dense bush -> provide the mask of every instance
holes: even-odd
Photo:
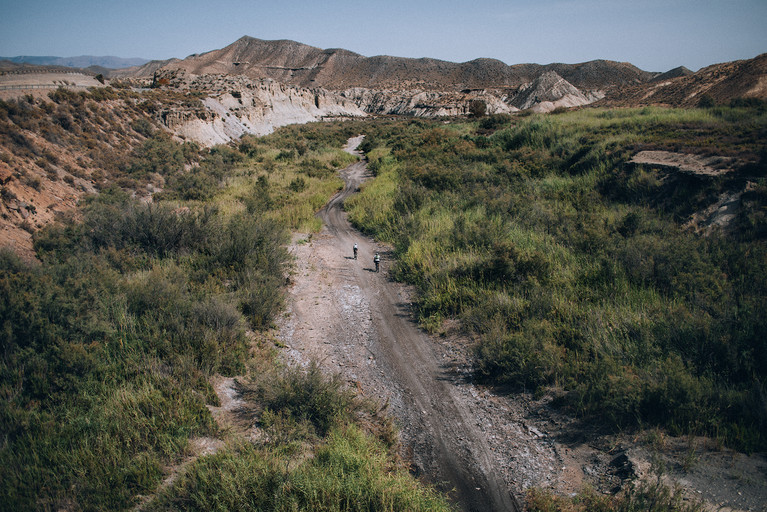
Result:
[[[235,216],[227,219],[212,209],[178,210],[163,204],[140,204],[115,188],[92,200],[85,209],[83,223],[46,229],[35,237],[42,264],[29,266],[4,251],[0,256],[0,285],[4,299],[0,308],[0,326],[3,331],[3,357],[0,363],[0,385],[4,398],[0,407],[0,427],[6,436],[0,452],[3,473],[0,501],[12,509],[57,508],[66,505],[87,510],[128,508],[135,494],[152,491],[162,478],[162,465],[184,450],[189,436],[215,434],[216,426],[205,404],[217,402],[206,377],[214,373],[242,373],[250,345],[245,333],[249,317],[251,327],[268,326],[281,301],[281,274],[287,258],[284,233],[271,222]],[[258,289],[258,299],[247,296]]]
[[[4,344],[0,364],[0,429],[5,437],[0,447],[0,508],[12,510],[44,509],[117,510],[135,507],[138,496],[155,493],[168,468],[186,453],[191,436],[221,436],[207,406],[220,404],[209,380],[215,374],[243,374],[246,362],[267,367],[258,386],[267,402],[259,405],[258,423],[273,436],[267,446],[235,445],[213,457],[201,457],[162,498],[149,504],[147,508],[208,508],[213,503],[239,508],[245,503],[292,511],[296,505],[315,510],[360,509],[445,510],[445,501],[413,480],[398,461],[394,428],[376,407],[360,402],[335,379],[328,380],[317,371],[280,373],[267,346],[257,350],[246,331],[269,327],[282,306],[288,253],[286,226],[319,228],[314,214],[340,186],[336,169],[357,159],[339,150],[351,132],[347,124],[287,128],[265,139],[246,139],[237,150],[222,146],[200,154],[192,145],[181,145],[155,132],[142,116],[130,128],[149,139],[129,158],[116,151],[112,169],[122,184],[136,185],[164,173],[165,189],[150,203],[138,201],[118,186],[105,186],[99,195],[84,200],[81,221],[50,226],[34,235],[39,264],[29,265],[7,252],[0,252],[0,327]],[[19,126],[7,117],[32,125],[41,106],[31,102],[0,104],[7,129],[16,134]],[[88,95],[54,94],[64,114],[72,115],[71,103],[88,103]],[[277,159],[283,150],[291,153],[291,159]],[[73,116],[71,128],[83,124]]]
[[[283,511],[305,510],[334,512],[407,510],[412,511],[444,511],[451,510],[446,501],[435,492],[420,485],[403,469],[388,469],[385,449],[353,425],[340,429],[333,429],[312,457],[288,459],[293,453],[285,448],[257,447],[251,444],[242,444],[201,460],[184,475],[158,500],[147,507],[150,511],[173,510],[207,511],[212,509],[229,510],[258,510]]]
[[[317,436],[325,437],[333,427],[340,426],[351,421],[354,417],[354,411],[358,406],[354,393],[344,387],[339,377],[326,378],[317,364],[313,363],[306,369],[300,368],[288,368],[279,375],[266,375],[256,376],[249,384],[240,384],[239,391],[246,398],[271,413],[278,412],[295,422],[307,422]]]
[[[182,145],[174,142],[169,135],[161,131],[155,131],[145,140],[143,144],[134,151],[132,158],[125,171],[131,175],[143,177],[151,173],[156,173],[162,175],[171,175],[182,171],[196,156],[199,149],[195,143],[186,143]]]
[[[765,168],[763,133],[767,118],[760,109],[718,107],[704,110],[663,110],[583,111],[553,116],[531,116],[510,121],[488,117],[475,124],[433,125],[423,121],[371,126],[365,148],[378,178],[345,204],[355,225],[394,244],[398,258],[392,274],[419,287],[418,314],[425,327],[439,331],[445,318],[456,315],[477,339],[475,376],[482,381],[538,390],[561,389],[564,403],[580,414],[602,418],[614,426],[664,425],[674,432],[708,433],[747,451],[767,447],[767,406],[764,384],[767,365],[767,326],[759,312],[767,310],[767,251],[763,235],[763,175]],[[634,151],[647,147],[710,154],[734,155],[756,163],[720,177],[694,177],[627,163]],[[742,191],[748,178],[752,183],[743,197],[745,203],[733,234],[696,235],[680,227],[692,214],[716,201],[721,194]]]
[[[447,503],[432,490],[417,484],[398,461],[391,422],[381,421],[378,405],[362,400],[346,388],[338,377],[325,377],[313,362],[308,368],[292,368],[254,373],[251,378],[238,383],[239,394],[253,408],[241,410],[267,433],[260,442],[233,445],[213,456],[200,459],[169,489],[148,506],[147,510],[207,510],[211,507],[224,509],[353,511],[360,510],[449,510]]]

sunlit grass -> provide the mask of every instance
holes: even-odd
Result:
[[[765,111],[755,108],[671,109],[649,108],[609,110],[587,109],[556,115],[514,116],[448,126],[423,122],[372,128],[368,154],[377,178],[349,203],[352,221],[359,227],[394,244],[398,254],[393,276],[419,286],[417,309],[421,324],[438,333],[445,319],[458,316],[478,337],[476,374],[487,381],[546,390],[549,385],[565,391],[572,409],[584,415],[601,414],[620,427],[648,420],[677,430],[721,435],[735,446],[753,447],[762,417],[744,404],[755,403],[750,382],[761,378],[750,363],[732,356],[730,344],[757,350],[761,321],[749,312],[746,329],[731,329],[737,295],[750,304],[764,304],[765,282],[751,253],[766,254],[763,240],[740,240],[728,245],[683,231],[679,222],[715,194],[696,183],[678,184],[656,169],[632,167],[627,161],[641,147],[741,156],[756,162],[764,151]],[[722,190],[743,185],[724,176],[715,186]],[[752,206],[749,233],[758,233],[759,215]],[[744,271],[751,276],[753,287],[743,287],[736,275]],[[744,407],[736,419],[723,397]],[[472,131],[484,125],[496,130],[475,135]]]

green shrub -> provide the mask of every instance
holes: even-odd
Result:
[[[470,135],[473,125],[435,126],[423,121],[374,125],[368,129],[365,147],[377,178],[345,204],[354,225],[394,245],[398,259],[392,275],[416,285],[419,294],[415,309],[422,324],[438,333],[445,318],[458,315],[477,340],[475,370],[480,381],[544,390],[561,389],[562,402],[581,415],[599,417],[618,427],[651,423],[678,432],[708,433],[747,451],[767,443],[767,438],[755,433],[767,427],[767,416],[753,384],[765,381],[764,323],[755,311],[765,308],[765,245],[761,236],[761,182],[744,195],[744,206],[735,233],[699,236],[681,228],[691,214],[713,204],[722,193],[742,190],[743,180],[736,172],[708,179],[627,163],[633,153],[642,148],[742,156],[744,160],[763,163],[763,145],[758,135],[767,121],[760,109],[718,107],[707,110],[598,110],[569,112],[554,116],[531,115],[506,125],[489,117],[479,122],[480,129],[498,128],[483,139]],[[740,171],[758,177],[763,164],[757,163]]]
[[[0,253],[0,286],[4,299],[0,308],[0,327],[3,331],[5,357],[0,363],[0,387],[10,399],[0,403],[0,425],[7,441],[0,448],[0,501],[15,509],[74,507],[85,510],[122,509],[133,506],[133,496],[154,491],[163,476],[161,468],[184,452],[190,436],[215,434],[215,423],[206,405],[219,402],[207,379],[213,372],[229,375],[243,372],[251,344],[245,328],[269,325],[281,302],[282,271],[287,259],[284,231],[273,222],[241,216],[225,218],[213,208],[176,209],[166,204],[142,204],[114,187],[86,203],[83,223],[52,226],[35,235],[35,245],[42,263],[32,267],[5,252]],[[256,323],[249,326],[241,306]]]
[[[506,125],[510,124],[512,117],[507,114],[492,114],[481,119],[478,125],[480,129],[488,131],[493,131],[497,130]]]
[[[146,510],[177,510],[244,509],[281,511],[306,510],[335,512],[364,510],[375,511],[405,510],[420,511],[447,511],[451,508],[436,492],[419,484],[403,469],[387,469],[386,452],[380,445],[353,426],[342,429],[335,429],[328,433],[327,440],[312,456],[286,463],[285,452],[243,444],[199,460],[159,499],[149,505]]]
[[[299,367],[287,368],[279,375],[262,375],[249,384],[240,384],[238,391],[245,397],[259,404],[266,410],[286,415],[297,422],[309,422],[318,436],[325,437],[333,427],[349,423],[354,417],[354,410],[360,407],[356,401],[354,393],[344,387],[339,376],[326,377],[316,363],[312,362],[306,369]]]
[[[197,146],[192,143],[179,144],[173,141],[170,136],[161,131],[154,131],[133,153],[132,158],[125,168],[125,172],[133,176],[144,177],[153,172],[165,176],[181,172],[187,164],[191,163],[197,152]]]

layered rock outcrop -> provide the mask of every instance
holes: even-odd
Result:
[[[529,109],[546,112],[559,107],[574,107],[588,104],[605,95],[599,91],[593,91],[586,95],[553,71],[548,71],[537,78],[532,82],[521,87],[517,93],[510,98],[509,103],[521,110]]]
[[[227,47],[179,60],[151,62],[142,67],[113,72],[112,77],[152,77],[153,85],[196,89],[208,93],[205,104],[206,114],[169,112],[162,120],[178,135],[207,144],[223,142],[246,133],[265,134],[278,126],[339,116],[384,115],[403,115],[421,117],[463,116],[471,113],[471,105],[482,101],[486,114],[507,113],[526,108],[544,112],[558,108],[584,105],[603,97],[605,88],[644,82],[655,76],[629,64],[601,60],[578,64],[522,64],[509,66],[495,59],[476,59],[462,64],[426,58],[414,59],[386,56],[367,57],[342,49],[321,49],[291,41],[266,41],[250,37],[243,37]]]
[[[268,79],[254,80],[242,76],[212,75],[195,76],[177,72],[154,74],[154,82],[160,82],[176,88],[193,90],[205,93],[201,107],[175,107],[158,112],[158,118],[168,129],[181,138],[194,141],[207,146],[224,143],[238,139],[245,134],[266,135],[281,126],[345,117],[362,117],[367,114],[352,100],[323,89],[307,89],[281,84]]]
[[[495,95],[482,91],[460,93],[454,92],[378,90],[363,88],[352,88],[343,92],[342,96],[351,100],[367,113],[379,115],[404,115],[418,117],[464,116],[470,114],[471,104],[475,101],[482,101],[486,105],[486,114],[509,113],[519,109],[508,104]]]

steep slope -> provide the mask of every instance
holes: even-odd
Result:
[[[737,98],[746,98],[767,99],[767,53],[750,59],[711,65],[691,74],[686,74],[682,71],[673,76],[671,71],[667,73],[668,79],[664,80],[660,77],[648,84],[630,87],[618,88],[609,91],[600,105],[613,106],[662,105],[681,107],[690,107],[697,106],[705,96],[717,104],[723,104]]]
[[[301,124],[330,118],[349,117],[362,117],[366,115],[355,102],[335,93],[321,89],[308,89],[280,84],[270,80],[252,80],[246,77],[215,74],[188,76],[181,70],[158,75],[161,81],[167,81],[172,88],[184,89],[206,95],[202,102],[203,109],[191,109],[180,106],[163,110],[161,117],[162,123],[177,136],[208,146],[236,140],[248,133],[263,135],[270,133],[276,128],[290,124]]]
[[[108,184],[120,181],[121,185],[132,188],[138,196],[149,195],[160,182],[159,176],[146,176],[139,179],[126,170],[126,158],[134,149],[141,146],[156,126],[149,115],[130,99],[124,100],[95,89],[90,93],[69,87],[60,89],[43,98],[37,98],[27,94],[16,100],[0,101],[0,246],[9,246],[26,258],[32,258],[32,233],[62,215],[67,216],[83,196],[97,191]]]
[[[534,80],[547,71],[554,71],[578,88],[603,89],[624,84],[648,81],[654,75],[628,64],[602,60],[579,64],[522,64],[509,66],[495,59],[476,59],[462,64],[427,58],[416,59],[387,56],[366,57],[343,49],[322,49],[287,40],[267,41],[245,36],[224,48],[189,57],[181,61],[170,62],[163,67],[169,70],[179,69],[194,74],[241,74],[253,78],[269,78],[283,83],[304,87],[321,87],[333,90],[342,90],[354,87],[377,89],[413,89],[453,91],[467,89],[515,89]],[[144,67],[132,71],[133,76],[149,76],[152,68]]]
[[[584,105],[591,102],[585,95],[566,80],[553,71],[547,71],[532,82],[522,87],[512,101],[512,105],[522,110],[531,108],[543,111],[548,111],[558,107],[568,107]]]

